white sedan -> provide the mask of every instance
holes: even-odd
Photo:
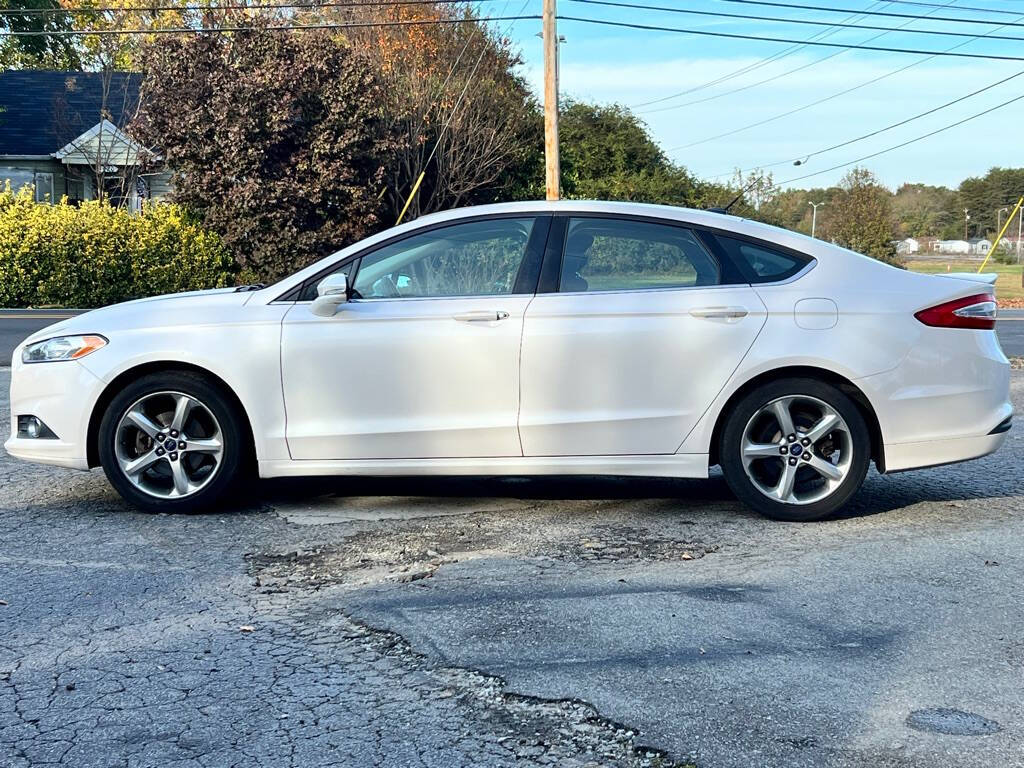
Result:
[[[816,520],[840,509],[860,488],[871,460],[885,473],[981,457],[1000,447],[1010,427],[1009,366],[994,332],[996,306],[990,277],[914,274],[796,233],[713,212],[624,203],[538,202],[468,208],[429,216],[365,239],[274,284],[141,299],[89,312],[36,333],[16,349],[12,366],[10,455],[82,470],[101,465],[112,484],[131,504],[152,511],[190,510],[211,505],[254,470],[261,477],[328,475],[605,475],[703,478],[717,464],[737,497],[758,511],[782,520]]]

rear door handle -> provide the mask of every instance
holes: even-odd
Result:
[[[468,312],[460,313],[453,315],[454,319],[461,322],[492,322],[507,319],[510,313],[503,311],[470,311]]]
[[[705,307],[695,308],[690,310],[690,315],[697,318],[729,322],[733,322],[748,316],[748,311],[745,307],[733,306],[715,306],[713,307]]]

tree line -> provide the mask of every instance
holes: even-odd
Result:
[[[111,12],[101,0],[5,0],[8,9],[57,8],[57,14],[6,14],[1,21],[9,30],[144,29],[154,34],[6,37],[0,45],[0,60],[9,67],[140,71],[143,75],[140,106],[128,129],[157,153],[173,172],[174,199],[219,237],[235,257],[241,280],[274,280],[364,236],[393,225],[408,203],[405,219],[457,206],[543,197],[543,121],[539,104],[519,73],[520,57],[499,26],[483,22],[470,7],[458,4],[309,6],[255,12],[196,6],[184,0],[134,0]],[[640,201],[702,208],[724,205],[746,190],[730,212],[808,233],[811,227],[810,200],[826,203],[818,212],[816,235],[883,260],[896,262],[894,240],[911,236],[963,237],[964,208],[969,208],[968,236],[990,234],[995,228],[998,210],[1024,191],[1024,170],[994,169],[982,178],[965,180],[957,190],[910,183],[890,192],[867,169],[853,169],[836,187],[780,191],[759,172],[722,184],[700,179],[666,157],[641,120],[624,107],[567,100],[561,107],[561,170],[564,197]],[[272,28],[281,25],[395,24],[287,32]],[[185,27],[201,30],[198,34],[159,35],[156,30]]]

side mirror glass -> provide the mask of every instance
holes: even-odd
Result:
[[[335,315],[342,304],[348,301],[348,285],[347,276],[343,273],[336,273],[328,276],[318,284],[317,289],[318,296],[312,303],[311,310],[313,314],[324,317],[330,317]]]

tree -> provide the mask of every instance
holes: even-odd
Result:
[[[384,124],[385,95],[370,63],[349,45],[325,33],[286,34],[253,21],[244,31],[161,38],[149,48],[145,61],[146,92],[137,128],[149,143],[159,147],[174,175],[175,198],[197,212],[206,226],[220,234],[250,279],[274,280],[382,227],[382,187],[396,143]]]
[[[81,61],[70,37],[54,34],[37,34],[58,32],[73,28],[72,16],[62,11],[62,6],[55,0],[0,0],[0,9],[6,11],[0,19],[0,29],[9,33],[30,32],[35,34],[23,36],[5,36],[0,46],[0,64],[7,69],[33,68],[62,69],[77,69]]]
[[[916,183],[905,183],[896,192],[892,200],[894,218],[901,238],[912,237],[939,236],[950,223],[961,224],[962,214],[957,216],[957,193],[943,186],[932,186]]]
[[[691,206],[701,205],[704,189],[685,169],[671,163],[650,136],[645,125],[626,108],[619,105],[604,106],[569,100],[561,107],[559,125],[560,132],[562,184],[564,196],[572,198],[623,200]]]
[[[857,167],[851,170],[844,176],[823,217],[819,214],[819,225],[822,229],[822,238],[832,240],[842,246],[895,266],[902,266],[902,262],[896,256],[893,231],[891,193],[877,182],[873,174],[866,169]]]
[[[519,194],[543,140],[538,107],[524,80],[514,72],[520,61],[507,40],[478,19],[472,8],[444,4],[411,6],[370,4],[360,7],[312,9],[303,12],[303,20],[431,22],[461,19],[463,23],[413,24],[346,30],[346,37],[373,62],[384,83],[384,107],[389,129],[399,139],[393,164],[388,167],[385,197],[390,216],[397,218],[422,173],[424,178],[406,213],[406,219],[452,207],[508,199]]]

